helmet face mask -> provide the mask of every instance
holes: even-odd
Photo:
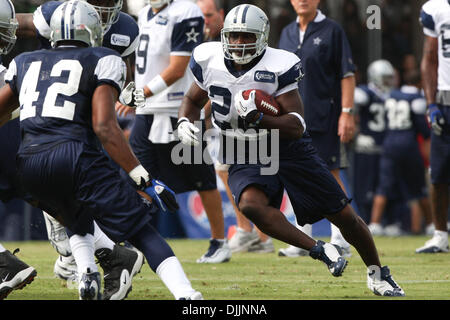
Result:
[[[16,31],[18,27],[18,23],[15,14],[14,6],[12,4],[10,0],[0,0],[0,55],[5,55],[9,53],[12,49],[17,39],[16,35]]]
[[[53,48],[61,41],[70,40],[75,41],[79,41],[91,47],[98,47],[102,46],[103,38],[103,31],[101,25],[101,20],[98,13],[95,8],[86,2],[80,1],[69,1],[57,7],[52,16],[50,24],[51,32],[50,38]]]
[[[163,7],[163,6],[167,4],[172,0],[148,0],[144,1],[148,4],[149,4],[153,7],[151,8],[159,9]]]
[[[395,71],[393,67],[389,61],[385,60],[376,60],[369,65],[367,73],[368,77],[368,82],[376,86],[381,92],[386,93],[390,91],[394,87],[395,75]]]
[[[123,4],[123,0],[82,0],[87,2],[93,6],[96,10],[101,18],[103,31],[105,30],[110,26],[118,21],[120,13],[122,9]]]
[[[244,4],[235,7],[226,15],[224,22],[224,26],[221,32],[221,41],[225,58],[233,61],[238,64],[246,64],[250,62],[255,58],[262,54],[268,45],[268,39],[270,27],[268,18],[261,9],[252,5]],[[238,41],[232,40],[238,38],[239,33],[247,33],[241,35],[239,38],[250,39],[250,34],[254,35],[254,42],[242,41],[245,43],[235,43]]]

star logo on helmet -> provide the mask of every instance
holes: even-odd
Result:
[[[198,37],[200,33],[195,31],[195,29],[193,28],[188,32],[186,33],[187,39],[187,41],[188,43],[192,41],[196,43],[198,42],[197,36]]]

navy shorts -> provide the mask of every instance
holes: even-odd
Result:
[[[379,186],[377,192],[379,194],[389,197],[400,192],[401,198],[407,201],[422,198],[427,196],[427,190],[425,178],[425,169],[423,160],[417,145],[411,148],[399,149],[394,152],[386,152],[382,155],[380,160],[379,181]]]
[[[21,181],[28,192],[46,206],[50,213],[72,232],[81,235],[88,233],[93,233],[93,223],[94,219],[102,230],[115,242],[121,242],[130,238],[146,224],[158,210],[155,206],[143,200],[132,186],[121,178],[119,172],[103,152],[92,148],[80,142],[63,142],[56,145],[45,147],[39,146],[40,150],[36,150],[20,152],[18,156],[18,168]]]
[[[433,131],[431,133],[431,148],[430,159],[431,181],[433,184],[438,183],[450,184],[450,106],[440,106],[440,109],[445,119],[446,123],[443,131],[440,136],[435,135]]]
[[[318,155],[324,160],[329,170],[342,169],[348,167],[348,163],[346,151],[344,145],[341,146],[340,138],[337,134],[337,131],[329,131],[324,133],[320,132],[309,132],[312,139],[312,144],[317,151]]]
[[[153,115],[136,115],[134,126],[130,136],[130,144],[134,152],[141,163],[152,176],[168,185],[175,193],[181,193],[194,190],[199,191],[212,190],[217,188],[216,179],[216,175],[212,160],[208,164],[204,163],[200,164],[183,164],[176,165],[172,160],[171,155],[172,149],[181,141],[174,141],[167,144],[156,144],[149,140],[148,138],[153,120]],[[203,141],[202,154],[209,155],[207,148],[207,142]],[[173,128],[175,128],[177,118],[171,118]]]
[[[14,119],[16,120],[10,121],[0,128],[0,201],[7,202],[14,198],[19,198],[28,200],[24,191],[19,182],[16,166],[16,154],[19,148],[21,139],[20,134],[20,130],[19,119]]]
[[[290,145],[289,156],[280,157],[278,174],[272,175],[261,175],[261,165],[236,164],[231,166],[229,170],[229,185],[236,203],[238,205],[242,194],[247,187],[256,186],[266,193],[269,199],[269,205],[278,209],[280,208],[284,190],[287,192],[299,225],[311,224],[323,219],[325,215],[335,214],[343,210],[350,201],[346,196],[324,162],[318,155],[313,146],[306,142],[300,140]]]

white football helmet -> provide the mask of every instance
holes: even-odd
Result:
[[[13,47],[17,39],[16,35],[16,31],[18,27],[18,23],[16,19],[14,6],[10,0],[0,0],[0,55],[5,55],[9,53]]]
[[[394,86],[395,71],[391,63],[386,60],[381,59],[373,62],[368,66],[367,73],[368,82],[373,84],[380,90],[385,93],[391,90]]]
[[[145,2],[148,4],[150,4],[152,8],[159,9],[163,7],[164,5],[168,4],[173,0],[146,0]]]
[[[86,2],[82,1],[68,1],[57,7],[52,16],[50,24],[51,32],[50,39],[52,43],[52,46],[56,46],[59,41],[70,40],[80,41],[87,44],[88,46],[97,47],[101,46],[103,41],[103,33],[101,25],[101,20],[98,13],[93,6]]]
[[[229,11],[225,18],[223,28],[221,32],[221,41],[224,53],[226,59],[232,60],[239,64],[246,64],[262,53],[267,47],[270,27],[268,18],[267,17],[263,10],[253,5],[247,4],[243,4],[235,7]],[[254,43],[242,44],[231,44],[229,40],[229,35],[233,32],[241,32],[252,33],[256,35],[256,40]]]
[[[82,0],[87,2],[93,6],[97,11],[102,21],[102,28],[105,30],[110,26],[118,21],[120,13],[122,9],[123,4],[123,0],[114,0],[114,5],[112,6],[104,5],[102,6],[98,4],[102,2],[106,4],[111,1],[105,0]]]

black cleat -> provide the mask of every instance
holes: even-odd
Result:
[[[104,272],[104,293],[103,300],[124,300],[132,289],[132,278],[140,271],[142,266],[144,263],[144,257],[142,253],[116,244],[112,250],[104,248],[96,250],[95,254]]]
[[[16,249],[13,254],[8,250],[0,253],[0,300],[5,299],[12,291],[17,289],[21,289],[32,282],[36,276],[37,272],[34,268],[29,266],[14,255],[20,249]]]

